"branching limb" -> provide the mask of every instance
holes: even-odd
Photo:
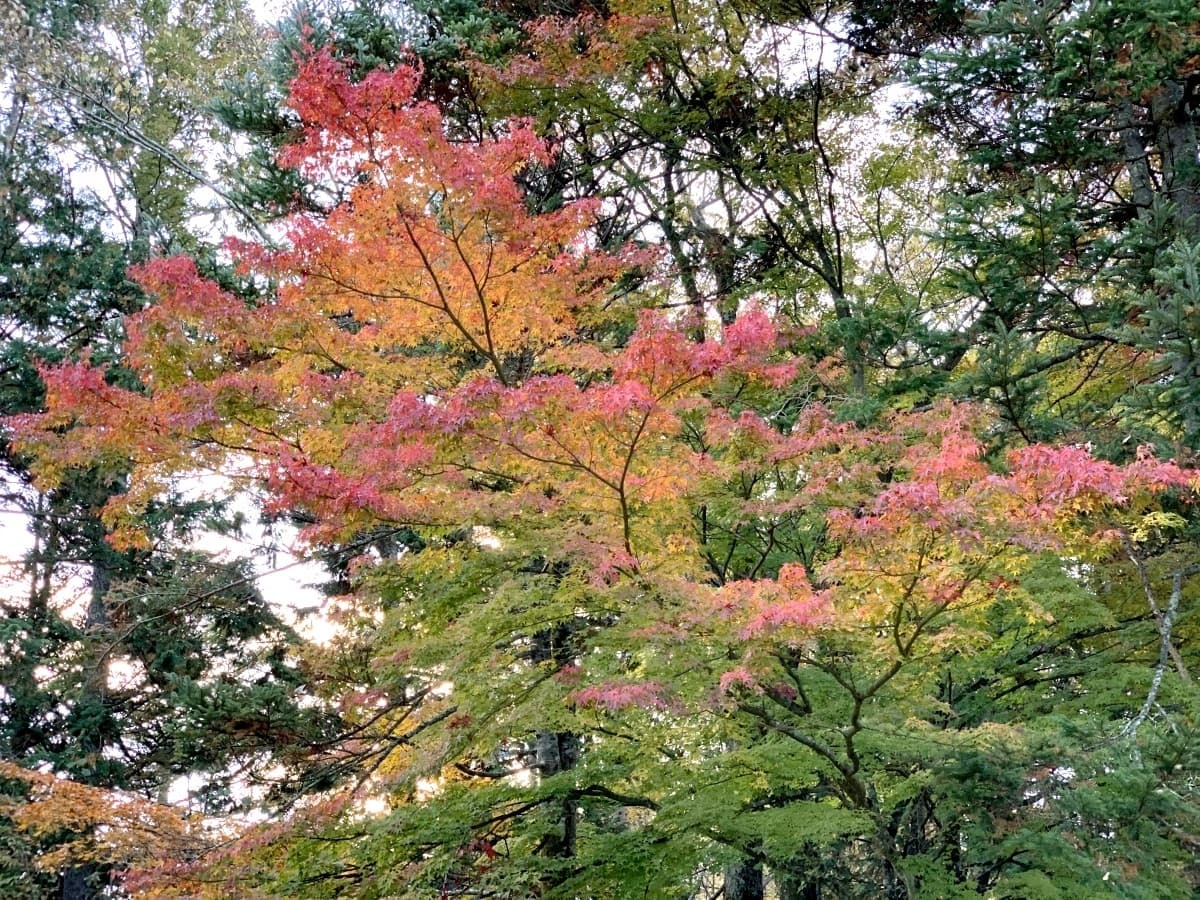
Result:
[[[1160,639],[1160,652],[1147,697],[1140,710],[1121,732],[1121,737],[1136,738],[1139,729],[1157,703],[1158,695],[1164,675],[1171,657],[1171,632],[1178,613],[1182,597],[1183,584],[1185,579],[1200,572],[1200,565],[1193,565],[1177,571],[1171,575],[1171,590],[1167,607],[1158,619]]]

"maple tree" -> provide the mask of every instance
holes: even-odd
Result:
[[[1022,792],[1057,806],[1044,750],[1022,749],[1023,778],[986,798],[950,786],[969,763],[1025,748],[1032,737],[995,710],[1008,674],[1104,632],[1079,631],[1062,601],[1099,603],[1088,571],[1122,553],[1138,561],[1152,595],[1196,476],[1147,452],[1120,466],[1075,447],[1031,447],[996,456],[982,411],[950,403],[857,425],[832,406],[847,371],[798,352],[806,333],[774,322],[767,299],[710,321],[653,310],[665,291],[658,253],[597,243],[598,200],[531,211],[520,177],[554,161],[552,148],[519,119],[485,140],[456,139],[435,104],[419,99],[420,69],[409,64],[356,79],[329,51],[313,50],[299,63],[288,103],[301,126],[280,160],[308,182],[351,186],[334,208],[292,216],[282,250],[242,241],[228,244],[243,277],[275,288],[249,304],[181,258],[152,259],[134,274],[156,303],[129,318],[125,355],[140,384],[127,388],[87,361],[45,369],[47,411],[9,421],[47,483],[79,465],[132,460],[128,491],[110,501],[105,518],[131,546],[144,540],[137,515],[182,471],[237,469],[267,487],[275,510],[304,516],[311,543],[350,541],[386,528],[414,533],[403,553],[364,553],[338,606],[342,630],[330,649],[350,732],[318,753],[340,780],[290,819],[197,863],[172,862],[146,890],[196,896],[229,881],[275,894],[326,896],[335,882],[364,893],[481,890],[520,895],[677,894],[703,873],[737,862],[740,879],[771,877],[789,897],[829,884],[816,859],[840,859],[856,895],[911,896],[952,886],[1020,891],[1036,873],[1062,874],[1053,853],[1085,839],[1066,825],[1044,825],[1048,842],[1013,848],[1001,836],[1042,816]],[[1168,609],[1152,603],[1135,616],[1158,627],[1157,647],[1176,650]],[[919,763],[924,741],[953,747],[932,765]],[[383,796],[387,814],[364,825],[362,803]],[[1126,703],[1098,727],[1139,721]],[[1172,569],[1175,612],[1189,568]],[[987,831],[973,815],[1016,821]]]
[[[196,847],[192,839],[190,823],[174,807],[151,803],[134,794],[123,794],[70,781],[3,762],[0,766],[0,778],[20,786],[25,797],[0,799],[0,811],[11,816],[18,830],[36,836],[69,834],[72,839],[57,844],[36,859],[37,867],[51,872],[87,860],[125,867],[136,861],[146,863],[162,858],[183,855]]]

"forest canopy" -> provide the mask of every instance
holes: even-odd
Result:
[[[240,0],[18,0],[0,12],[0,421],[6,506],[29,536],[0,593],[0,895],[17,898],[695,898],[699,900],[1190,897],[1200,892],[1200,724],[1197,685],[1200,573],[1200,8],[1184,0],[833,2],[678,0],[306,2],[265,27]],[[287,590],[265,575],[304,562],[318,584]]]

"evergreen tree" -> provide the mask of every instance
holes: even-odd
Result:
[[[966,165],[940,230],[957,266],[953,286],[973,303],[973,314],[960,335],[962,389],[991,399],[1025,440],[1067,434],[1103,442],[1112,452],[1147,439],[1196,445],[1195,370],[1183,339],[1190,307],[1187,268],[1200,228],[1200,168],[1197,164],[1197,9],[1191,2],[1091,2],[1066,6],[1019,0],[985,5],[969,13],[946,3],[908,16],[873,4],[855,4],[859,39],[880,51],[894,44],[922,54],[912,70],[921,93],[912,106],[926,126],[960,152]]]
[[[0,759],[28,767],[47,767],[85,783],[162,797],[183,775],[198,777],[210,812],[227,812],[239,768],[259,769],[281,744],[316,740],[326,732],[322,713],[295,705],[305,686],[291,649],[298,640],[257,593],[244,566],[205,558],[186,549],[194,530],[224,518],[218,506],[165,498],[154,505],[156,544],[151,550],[115,550],[99,514],[109,498],[123,488],[126,467],[120,459],[99,460],[47,492],[32,487],[25,457],[6,446],[2,461],[10,506],[25,515],[33,540],[23,579],[10,584],[0,608]],[[146,301],[125,270],[156,249],[203,247],[202,218],[212,212],[196,202],[196,187],[216,177],[202,158],[201,146],[214,127],[200,100],[238,65],[238,42],[253,32],[241,6],[130,4],[29,5],[6,8],[2,81],[5,103],[0,152],[0,407],[5,415],[35,412],[45,401],[38,367],[84,357],[113,366],[113,378],[121,381],[123,318]],[[34,863],[46,847],[23,837],[4,819],[11,848],[0,863],[0,883],[17,896],[98,897],[106,866],[90,862],[61,866],[57,878],[38,871]],[[55,845],[71,837],[71,828],[39,840]],[[86,584],[86,598],[77,598],[79,580]],[[19,796],[21,784],[5,781]]]

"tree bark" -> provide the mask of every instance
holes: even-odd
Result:
[[[109,616],[105,598],[111,586],[112,571],[105,557],[108,551],[102,533],[94,546],[90,598],[86,616],[86,625],[89,629],[109,624]],[[61,900],[95,900],[102,895],[101,872],[95,864],[85,864],[69,868],[64,871],[61,883]],[[104,702],[107,689],[108,664],[98,662],[96,669],[85,683],[79,699],[79,703]],[[83,757],[90,766],[99,761],[104,751],[105,737],[102,731],[93,731],[78,736]],[[95,784],[98,780],[93,770],[90,776],[81,777],[82,781]],[[96,530],[104,532],[98,522]]]
[[[724,878],[724,900],[764,900],[765,890],[763,871],[761,865],[751,860],[747,859],[730,865],[726,868]]]
[[[538,733],[535,742],[535,759],[540,776],[545,778],[573,769],[578,762],[579,744],[577,736],[566,732],[543,731]],[[577,802],[569,793],[561,800],[559,813],[561,826],[560,836],[547,843],[545,850],[548,855],[558,857],[574,857],[578,824]]]
[[[98,873],[95,866],[90,864],[74,867],[66,870],[63,874],[60,889],[61,900],[93,900],[101,895],[96,883]]]
[[[1167,198],[1174,204],[1176,223],[1180,234],[1190,239],[1200,236],[1200,161],[1195,107],[1200,103],[1200,79],[1193,77],[1186,81],[1168,80],[1152,101],[1151,110],[1157,129],[1157,140],[1162,157],[1163,185]]]
[[[779,900],[821,900],[822,894],[819,882],[790,872],[775,874],[775,881]]]

